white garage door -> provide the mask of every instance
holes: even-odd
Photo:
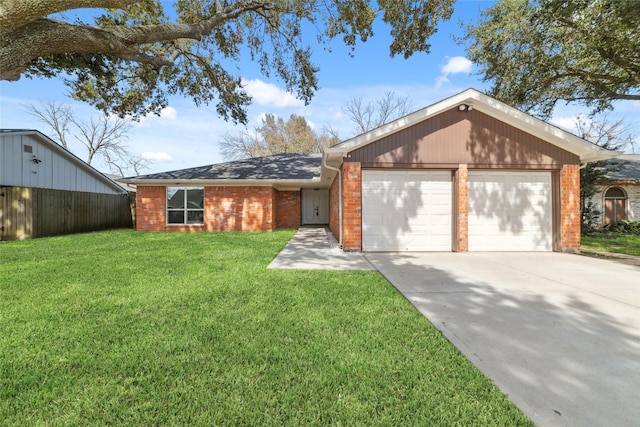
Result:
[[[469,171],[469,192],[468,241],[469,251],[552,251],[552,189],[550,172],[509,172]]]
[[[452,247],[451,229],[452,225],[452,186],[451,173],[447,171],[396,171],[364,170],[362,174],[362,251],[450,251]]]

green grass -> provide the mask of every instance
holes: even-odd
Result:
[[[582,236],[581,241],[581,247],[583,248],[631,255],[640,256],[640,235],[636,234],[604,233],[595,233],[591,235]]]
[[[265,268],[292,235],[291,230],[268,233],[137,233],[128,229],[0,244],[0,424],[5,425],[367,425],[531,425],[530,421],[379,274],[372,272],[271,271]]]

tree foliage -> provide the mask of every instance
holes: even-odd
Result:
[[[580,173],[581,230],[583,234],[589,234],[599,222],[602,212],[596,209],[594,198],[599,191],[599,186],[606,184],[607,180],[607,174],[622,170],[624,166],[624,162],[605,160],[588,163],[581,168]],[[579,136],[601,147],[613,150],[622,150],[633,144],[633,138],[626,128],[622,119],[612,121],[605,115],[594,119],[589,119],[579,115],[574,124]]]
[[[440,20],[451,18],[453,0],[427,0],[418,2],[406,0],[274,0],[176,0],[172,6],[159,0],[4,0],[0,5],[0,79],[15,80],[23,76],[64,77],[73,97],[90,103],[103,111],[136,117],[152,112],[157,113],[166,106],[169,95],[178,94],[192,98],[197,105],[215,102],[219,116],[239,122],[246,122],[246,106],[252,101],[242,87],[241,72],[236,65],[245,55],[257,63],[265,77],[273,74],[301,99],[308,102],[318,87],[317,77],[318,67],[312,60],[312,52],[306,40],[313,36],[323,46],[338,38],[351,48],[373,36],[373,22],[378,18],[388,24],[393,38],[389,54],[408,57],[417,52],[429,52],[428,40]],[[71,17],[81,8],[94,8],[99,12],[93,22]]]
[[[257,157],[283,153],[320,153],[323,148],[338,142],[337,140],[326,133],[317,134],[311,128],[303,117],[292,114],[286,122],[283,119],[268,113],[263,120],[261,126],[255,128],[254,132],[246,131],[224,135],[220,144],[222,154],[226,159],[233,160],[253,157]]]
[[[635,0],[499,0],[495,5],[482,13],[478,25],[468,25],[463,40],[467,42],[468,58],[478,65],[485,81],[492,82],[491,94],[499,99],[545,118],[549,117],[557,101],[577,102],[588,106],[595,113],[609,109],[615,100],[640,100],[640,4]]]

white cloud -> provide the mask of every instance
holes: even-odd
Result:
[[[447,76],[454,74],[464,74],[462,73],[470,74],[472,71],[472,62],[466,58],[462,56],[455,56],[453,57],[449,57],[444,65],[441,65],[441,74],[436,78],[435,83],[436,88],[439,88],[444,85],[450,83],[450,81]]]
[[[571,132],[576,132],[576,124],[577,116],[569,116],[567,117],[554,117],[549,120],[551,123],[567,130]]]
[[[160,118],[169,120],[173,120],[177,119],[178,113],[177,115],[177,110],[172,107],[168,106],[161,110],[160,117]]]
[[[141,117],[139,121],[133,123],[133,126],[137,128],[146,128],[159,125],[167,121],[174,121],[178,119],[178,114],[176,109],[172,107],[168,106],[161,110],[159,116],[155,114],[151,113],[146,116]]]
[[[287,107],[299,107],[304,106],[304,102],[294,97],[294,95],[279,88],[275,85],[256,79],[252,80],[243,80],[243,85],[248,94],[253,98],[254,102],[258,105],[268,105],[282,108]]]
[[[463,73],[470,74],[472,70],[472,62],[466,58],[461,56],[457,56],[453,57],[450,57],[446,63],[440,68],[444,77],[451,74],[458,74]]]
[[[437,77],[435,83],[436,87],[439,88],[445,84],[450,83],[450,80],[445,76],[447,75],[441,75]]]
[[[146,160],[155,161],[169,161],[173,160],[172,156],[170,155],[166,152],[143,152],[141,155],[142,158]]]

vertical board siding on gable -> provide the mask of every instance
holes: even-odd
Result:
[[[560,169],[563,164],[579,164],[579,157],[477,110],[463,112],[453,109],[421,122],[353,151],[345,161],[363,163],[363,167],[385,166],[402,168],[419,167],[435,168],[438,164],[444,165],[467,164],[470,169],[476,168],[551,169]]]
[[[102,180],[100,176],[57,152],[30,135],[16,135],[6,134],[0,136],[0,185],[24,187],[42,188],[83,192],[91,192],[109,194],[122,194],[123,190],[111,186]],[[30,145],[32,152],[24,152],[25,145]],[[34,158],[40,162],[33,162]]]

